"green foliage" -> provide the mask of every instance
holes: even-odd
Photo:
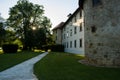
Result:
[[[3,27],[3,23],[0,23],[0,45],[1,47],[3,40],[4,42],[6,32],[4,28]]]
[[[11,30],[6,30],[5,39],[4,40],[4,44],[12,44],[16,39],[15,32]]]
[[[19,0],[15,6],[11,8],[10,9],[10,16],[7,21],[8,25],[13,28],[16,33],[16,35],[19,39],[20,38],[23,43],[24,49],[30,48],[28,49],[30,49],[35,47],[39,45],[39,46],[47,43],[46,42],[47,38],[49,38],[50,32],[51,23],[49,19],[43,15],[44,13],[44,9],[43,9],[44,7],[42,5],[34,4],[30,2],[27,0]]]
[[[17,39],[14,41],[13,40],[13,44],[18,44],[19,47],[22,47],[22,43],[21,40]]]
[[[108,68],[96,67],[84,65],[78,62],[81,59],[83,59],[83,57],[68,53],[59,53],[51,52],[51,53],[44,57],[42,60],[35,64],[34,68],[34,72],[38,79],[39,77],[39,80],[119,80],[120,78],[119,76],[120,72],[120,68]]]

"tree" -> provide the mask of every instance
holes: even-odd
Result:
[[[17,38],[14,31],[10,30],[5,30],[6,34],[5,32],[4,42],[2,43],[7,44],[13,44],[13,43]]]
[[[30,49],[39,43],[39,45],[43,45],[42,43],[46,44],[46,40],[45,40],[50,33],[50,30],[51,24],[49,19],[43,15],[44,13],[43,7],[44,8],[42,5],[34,4],[30,2],[27,0],[19,0],[15,6],[11,8],[10,7],[10,11],[9,15],[10,15],[7,21],[7,23],[8,23],[10,27],[14,28],[14,30],[16,33],[17,37],[21,38],[21,39],[23,42],[24,49]],[[42,41],[44,42],[41,42]]]
[[[0,22],[0,46],[1,46],[3,41],[5,38],[5,34],[6,32],[4,28],[3,29],[3,24],[4,23]]]

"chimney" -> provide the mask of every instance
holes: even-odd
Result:
[[[70,13],[66,16],[69,17],[73,14]]]

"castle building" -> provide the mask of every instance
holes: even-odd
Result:
[[[94,65],[103,66],[120,66],[120,27],[120,1],[118,0],[79,0],[79,7],[68,19],[61,27],[60,29],[61,31],[61,45],[62,43],[65,47],[65,52],[75,53],[85,55],[85,60],[89,63]]]
[[[85,55],[86,59],[89,63],[101,66],[120,66],[120,31],[120,1],[118,0],[79,0],[80,11],[81,10],[85,11],[84,12],[84,33],[85,51]]]

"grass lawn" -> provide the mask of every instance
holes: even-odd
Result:
[[[35,52],[18,52],[20,53],[12,54],[0,54],[0,71],[2,71],[13,66],[26,60],[36,56],[40,54],[40,51],[39,53]]]
[[[35,64],[34,68],[34,72],[35,74],[39,79],[40,80],[120,80],[120,68],[105,68],[97,67],[89,66],[78,63],[78,60],[82,59],[83,57],[78,56],[76,55],[63,53],[59,53],[51,52],[51,53],[44,57],[42,60]]]

